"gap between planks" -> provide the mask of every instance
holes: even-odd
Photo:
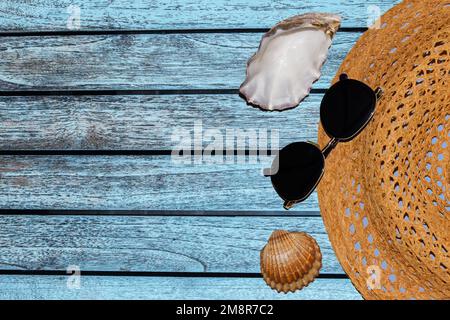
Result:
[[[145,95],[150,96],[157,95],[234,95],[239,95],[239,89],[177,89],[173,90],[169,89],[133,90],[121,89],[114,89],[106,90],[97,89],[93,90],[28,90],[0,91],[0,96],[10,97],[31,96],[31,97],[36,96],[112,96]],[[328,89],[312,88],[309,94],[324,94]]]
[[[100,271],[80,270],[82,276],[116,277],[162,277],[207,278],[252,278],[257,279],[262,278],[261,273],[228,272],[158,272],[136,271]],[[62,270],[23,270],[17,269],[13,270],[5,269],[0,269],[0,275],[14,275],[33,276],[31,275],[40,276],[69,276],[73,275],[73,272]],[[344,273],[322,273],[317,276],[318,279],[348,279],[348,276]]]
[[[219,28],[215,29],[160,29],[162,30],[154,29],[144,29],[140,30],[136,29],[130,30],[117,30],[113,29],[95,30],[65,30],[53,31],[49,30],[35,31],[6,31],[0,32],[0,37],[17,37],[38,36],[42,37],[51,36],[69,36],[92,35],[135,35],[146,34],[150,35],[155,34],[159,34],[163,35],[170,34],[213,34],[236,33],[265,33],[269,31],[269,28],[228,28],[222,29]],[[366,27],[341,27],[338,32],[365,32],[369,29]]]
[[[174,150],[103,150],[105,149],[93,150],[88,149],[84,150],[69,149],[71,150],[56,150],[52,149],[44,150],[29,150],[20,149],[16,150],[0,150],[0,155],[11,156],[21,155],[38,156],[69,156],[73,155],[88,156],[171,156]],[[265,150],[257,149],[259,150],[226,150],[216,152],[215,150],[211,151],[211,156],[273,156],[279,151]],[[201,150],[194,150],[188,151],[184,150],[182,153],[178,153],[177,155],[184,156],[191,156],[200,155],[205,151]]]
[[[223,211],[201,210],[54,210],[50,209],[36,210],[31,209],[27,210],[17,209],[0,209],[0,216],[11,215],[22,215],[45,216],[153,216],[157,217],[172,216],[200,217],[204,216],[213,217],[320,217],[320,211]]]

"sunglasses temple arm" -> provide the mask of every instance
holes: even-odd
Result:
[[[381,87],[377,87],[374,92],[375,92],[376,100],[379,101],[383,95],[384,93],[383,89]]]
[[[285,201],[283,205],[284,209],[287,210],[288,210],[294,207],[294,205],[298,202],[292,201]]]
[[[329,142],[322,150],[322,155],[323,153],[324,158],[328,158],[327,157],[330,153],[336,146],[338,144],[338,140],[337,139],[333,137]]]

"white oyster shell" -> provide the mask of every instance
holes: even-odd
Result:
[[[320,70],[327,57],[328,51],[331,45],[333,37],[340,25],[340,17],[334,14],[318,13],[310,13],[302,15],[294,16],[279,23],[272,28],[263,36],[257,53],[247,63],[247,76],[240,88],[240,93],[244,96],[248,103],[266,110],[276,110],[281,111],[295,107],[309,94],[312,84],[319,79],[321,74]]]

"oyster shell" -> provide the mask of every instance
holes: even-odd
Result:
[[[265,281],[270,287],[278,292],[294,292],[306,286],[316,278],[322,265],[322,257],[320,249],[316,241],[309,235],[303,232],[290,232],[282,230],[276,230],[271,235],[266,246],[262,249],[260,254],[261,272]]]
[[[331,45],[333,37],[340,25],[340,19],[338,15],[322,13],[310,13],[292,17],[279,23],[269,30],[262,38],[258,51],[248,61],[246,78],[240,87],[240,94],[246,99],[248,103],[266,110],[276,110],[280,111],[295,107],[309,94],[312,84],[319,79],[321,74],[320,70],[327,57],[328,50]]]

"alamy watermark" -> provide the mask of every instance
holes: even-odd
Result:
[[[371,265],[367,267],[367,274],[369,275],[366,280],[367,288],[370,290],[379,290],[382,288],[381,281],[381,276],[382,272],[380,267],[376,265]]]
[[[75,265],[69,265],[66,270],[66,273],[69,275],[67,280],[66,285],[68,289],[80,289],[81,287],[81,270],[79,266]]]
[[[278,153],[279,147],[279,129],[255,128],[204,128],[202,120],[198,120],[194,122],[193,128],[176,128],[172,131],[171,140],[173,144],[171,158],[173,162],[179,164],[198,164],[198,165],[211,163],[218,164],[226,164],[247,163],[251,164],[262,163],[266,163],[270,160]]]
[[[79,30],[81,27],[81,9],[78,5],[74,5],[72,4],[67,7],[67,12],[69,16],[67,20],[67,29],[72,30]]]
[[[381,27],[381,20],[382,12],[380,7],[375,5],[369,5],[367,8],[367,17],[368,15],[367,22],[367,27],[371,29],[380,29]]]

